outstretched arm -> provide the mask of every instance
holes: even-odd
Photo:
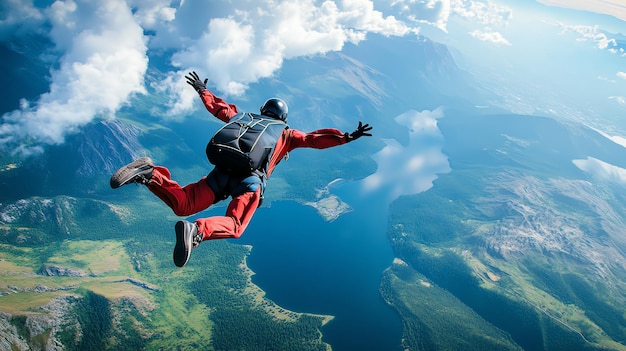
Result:
[[[290,134],[287,143],[287,152],[300,147],[309,147],[317,149],[323,149],[351,142],[363,136],[372,136],[372,134],[368,133],[373,128],[368,124],[364,124],[359,121],[359,125],[355,131],[351,133],[345,132],[345,133],[333,128],[320,129],[309,133],[305,133],[298,130],[290,130]]]
[[[344,144],[348,141],[347,140],[344,133],[336,129],[330,128],[322,129],[307,133],[297,130],[290,130],[290,134],[288,151],[298,148],[306,147],[311,148],[322,149]]]
[[[216,96],[210,91],[206,89],[207,78],[203,82],[195,71],[189,73],[189,76],[185,76],[187,83],[193,87],[198,93],[205,107],[209,112],[222,121],[227,122],[238,113],[238,108],[233,104],[229,104],[224,100]]]
[[[321,149],[344,144],[355,140],[363,136],[371,136],[372,127],[367,124],[363,125],[360,121],[357,129],[351,133],[346,132],[344,133],[336,129],[329,128],[327,129],[321,129],[310,133],[306,133],[295,130],[291,130],[291,136],[289,143],[288,151],[301,147],[307,147]]]
[[[363,136],[371,136],[369,132],[372,128],[368,124],[364,125],[359,121],[359,126],[353,133],[344,133],[339,130],[331,128],[317,130],[313,132],[307,133],[298,130],[290,129],[285,129],[282,136],[278,141],[269,162],[268,171],[268,176],[272,173],[275,166],[285,157],[287,153],[297,148],[305,147],[321,149],[327,148],[344,144],[357,139]]]

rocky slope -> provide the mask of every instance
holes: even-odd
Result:
[[[626,151],[593,131],[548,119],[525,116],[479,116],[461,117],[452,115],[441,120],[440,127],[446,141],[445,149],[453,171],[440,176],[433,188],[422,194],[399,199],[392,205],[389,233],[397,256],[413,273],[401,273],[407,269],[397,265],[388,272],[386,292],[393,291],[388,299],[407,321],[429,325],[433,316],[426,316],[401,307],[417,303],[402,298],[407,292],[423,290],[423,282],[442,289],[436,296],[441,299],[450,294],[477,313],[481,322],[485,321],[508,334],[516,344],[525,349],[554,350],[565,348],[626,350],[626,322],[622,307],[626,301],[626,242],[623,235],[626,206],[623,185],[596,179],[576,168],[572,161],[590,156],[617,162],[625,156]],[[407,346],[418,349],[425,335],[407,338]],[[451,346],[442,341],[437,347]]]

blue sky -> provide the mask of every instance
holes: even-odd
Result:
[[[456,34],[444,36],[441,40],[457,50],[456,59],[465,69],[490,82],[488,86],[500,89],[497,94],[503,99],[498,104],[516,113],[548,115],[581,121],[597,128],[606,127],[607,118],[613,119],[625,112],[626,81],[624,72],[626,68],[625,41],[626,23],[614,17],[586,12],[545,6],[535,2],[528,2],[512,7],[503,2],[500,10],[494,10],[500,16],[482,21],[483,27],[476,26],[476,21],[469,21],[465,18],[455,17],[448,22],[449,31]],[[618,127],[622,132],[625,125],[621,122],[610,128]]]
[[[535,1],[446,0],[322,1],[287,0],[181,0],[38,1],[4,0],[0,6],[0,40],[6,43],[21,37],[34,34],[48,37],[56,47],[40,58],[51,65],[48,90],[36,99],[22,100],[19,110],[1,111],[0,144],[19,143],[20,139],[36,140],[42,143],[62,143],[66,134],[96,118],[110,118],[135,95],[147,93],[144,78],[150,63],[149,57],[162,56],[175,67],[164,80],[152,86],[168,96],[169,116],[185,116],[198,107],[195,92],[184,84],[184,73],[194,69],[209,80],[209,87],[227,97],[244,95],[251,83],[276,74],[285,60],[340,50],[348,43],[357,44],[373,33],[389,36],[408,36],[423,35],[447,44],[460,66],[492,87],[498,97],[492,103],[516,112],[548,115],[584,121],[618,141],[626,137],[626,126],[618,117],[626,111],[625,5],[619,5],[617,0],[543,0],[548,6]],[[579,9],[567,11],[558,5],[564,4]]]

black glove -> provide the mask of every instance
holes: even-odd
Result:
[[[199,77],[198,74],[194,71],[188,74],[190,75],[184,77],[187,79],[187,83],[190,85],[201,95],[202,91],[206,89],[206,84],[208,80],[209,79],[205,79],[203,83]]]
[[[372,134],[368,133],[366,133],[373,129],[374,128],[368,125],[370,124],[365,124],[364,126],[360,120],[359,124],[356,130],[351,133],[345,133],[346,138],[348,143],[359,138],[363,136],[372,136]]]

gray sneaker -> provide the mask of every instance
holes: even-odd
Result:
[[[173,259],[176,266],[183,267],[189,259],[192,248],[197,247],[202,240],[202,236],[198,231],[197,223],[182,220],[177,222],[175,226],[176,238],[176,244],[173,253]]]
[[[152,160],[148,157],[142,157],[122,167],[115,172],[110,180],[110,184],[111,188],[115,189],[127,184],[136,183],[147,184],[151,179],[154,166]]]

